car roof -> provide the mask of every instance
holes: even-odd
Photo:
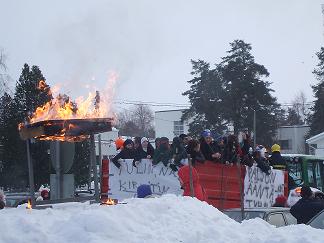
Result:
[[[282,207],[271,207],[269,208],[245,208],[244,211],[247,212],[278,212],[278,211],[282,212],[286,211],[290,211],[290,208]],[[229,212],[234,211],[232,212],[241,211],[241,208],[234,208],[230,209],[227,209],[223,211]]]

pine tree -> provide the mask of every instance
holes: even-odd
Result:
[[[280,110],[275,98],[271,94],[270,83],[264,80],[270,74],[264,66],[256,63],[251,53],[251,45],[241,40],[236,40],[230,44],[231,46],[227,56],[223,57],[221,63],[216,65],[216,69],[210,69],[210,65],[202,60],[192,61],[194,78],[188,81],[191,85],[190,89],[182,94],[187,95],[190,101],[191,105],[190,109],[184,114],[183,118],[193,117],[193,121],[190,125],[190,129],[196,129],[202,126],[211,128],[213,130],[224,131],[225,126],[233,125],[235,135],[242,129],[248,128],[251,132],[253,128],[253,116],[255,111],[257,120],[257,143],[270,144],[278,123],[276,113]]]
[[[38,67],[34,65],[31,69],[26,63],[23,68],[22,73],[16,85],[13,108],[15,114],[12,121],[15,128],[15,130],[11,131],[9,140],[15,140],[16,144],[8,153],[10,153],[16,157],[17,162],[16,164],[20,171],[22,171],[21,176],[19,179],[24,186],[28,180],[27,158],[26,149],[26,143],[20,139],[18,131],[18,124],[27,121],[36,109],[37,107],[42,106],[52,99],[50,88],[46,83],[43,75]],[[49,146],[47,142],[41,141],[36,141],[31,144],[31,153],[34,165],[34,172],[36,188],[42,184],[49,184],[50,164],[48,152]]]
[[[303,122],[300,115],[298,114],[294,108],[288,108],[287,114],[288,112],[288,114],[284,125],[290,125],[288,126],[298,125],[302,125],[303,123]]]
[[[315,74],[316,78],[319,82],[317,85],[312,86],[314,94],[315,100],[315,102],[311,110],[312,110],[313,114],[310,117],[310,121],[311,127],[309,135],[312,136],[320,133],[324,131],[324,47],[321,47],[321,50],[318,52],[316,54],[319,60],[317,67],[313,72]]]

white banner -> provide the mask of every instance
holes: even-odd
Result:
[[[284,171],[278,170],[271,170],[270,175],[267,175],[261,171],[258,167],[254,166],[250,167],[246,166],[246,174],[244,180],[244,205],[246,208],[257,207],[270,207],[274,204],[275,200],[278,195],[284,195]]]
[[[178,178],[177,173],[172,171],[169,167],[165,167],[163,163],[153,166],[151,160],[147,159],[142,160],[136,168],[132,165],[133,159],[121,161],[121,166],[119,170],[111,161],[109,164],[109,197],[120,200],[128,198],[136,197],[137,187],[143,184],[149,184],[151,187],[152,193],[158,195],[169,193],[180,195],[182,194],[182,190],[180,188],[180,184]]]

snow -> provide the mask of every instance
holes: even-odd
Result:
[[[57,242],[67,242],[71,243],[82,242],[92,243],[97,242],[182,242],[186,243],[193,242],[238,242],[242,243],[253,242],[266,242],[279,243],[292,242],[296,243],[323,242],[324,230],[313,229],[309,226],[298,225],[276,228],[260,219],[256,219],[245,221],[241,224],[236,222],[205,202],[201,202],[194,198],[171,195],[166,195],[159,198],[137,199],[128,199],[126,204],[120,204],[113,206],[102,206],[97,204],[81,203],[56,204],[53,209],[35,210],[28,210],[23,206],[16,209],[6,209],[0,211],[1,224],[0,231],[0,242],[13,242],[17,243],[28,242],[38,243]]]

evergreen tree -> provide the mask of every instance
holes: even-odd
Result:
[[[311,110],[312,110],[313,114],[310,117],[310,121],[311,127],[309,135],[312,136],[320,133],[324,131],[324,47],[321,47],[320,51],[316,53],[317,56],[319,60],[317,67],[313,72],[315,74],[316,78],[319,82],[317,85],[312,86],[314,94],[315,100],[315,102]]]
[[[71,169],[71,173],[73,173],[75,177],[75,185],[78,186],[86,185],[88,183],[89,179],[89,173],[90,153],[90,143],[87,139],[86,141],[80,142],[75,143],[75,153],[73,165]]]
[[[274,98],[271,94],[270,83],[264,80],[269,74],[266,68],[262,65],[256,63],[251,53],[251,45],[241,40],[236,40],[230,44],[231,46],[227,56],[222,58],[222,62],[216,65],[216,69],[210,69],[210,65],[202,60],[192,61],[194,78],[188,81],[191,85],[190,89],[182,94],[188,95],[191,105],[190,109],[184,114],[183,118],[193,117],[193,121],[190,125],[190,129],[198,128],[200,124],[205,128],[209,127],[213,130],[224,131],[225,126],[233,125],[235,135],[242,129],[248,128],[251,132],[253,128],[253,117],[255,111],[257,122],[257,143],[270,144],[278,123],[275,112],[279,112],[279,106]]]
[[[300,115],[296,112],[296,110],[292,108],[288,108],[287,114],[288,113],[284,126],[285,125],[290,125],[288,126],[298,125],[302,125],[303,123],[303,122]]]
[[[45,79],[37,65],[30,68],[26,63],[23,68],[22,73],[16,85],[13,106],[14,115],[12,119],[12,124],[15,129],[11,131],[8,139],[15,142],[15,146],[8,151],[7,152],[13,156],[16,160],[15,164],[18,171],[22,171],[19,179],[20,183],[23,187],[28,181],[28,169],[27,164],[26,143],[20,139],[18,131],[18,124],[27,121],[36,109],[37,107],[41,106],[50,101],[52,97],[49,86],[46,84]],[[48,184],[49,182],[50,164],[48,152],[49,146],[47,142],[41,141],[36,141],[31,144],[31,153],[34,165],[35,184],[36,188],[42,184]]]

